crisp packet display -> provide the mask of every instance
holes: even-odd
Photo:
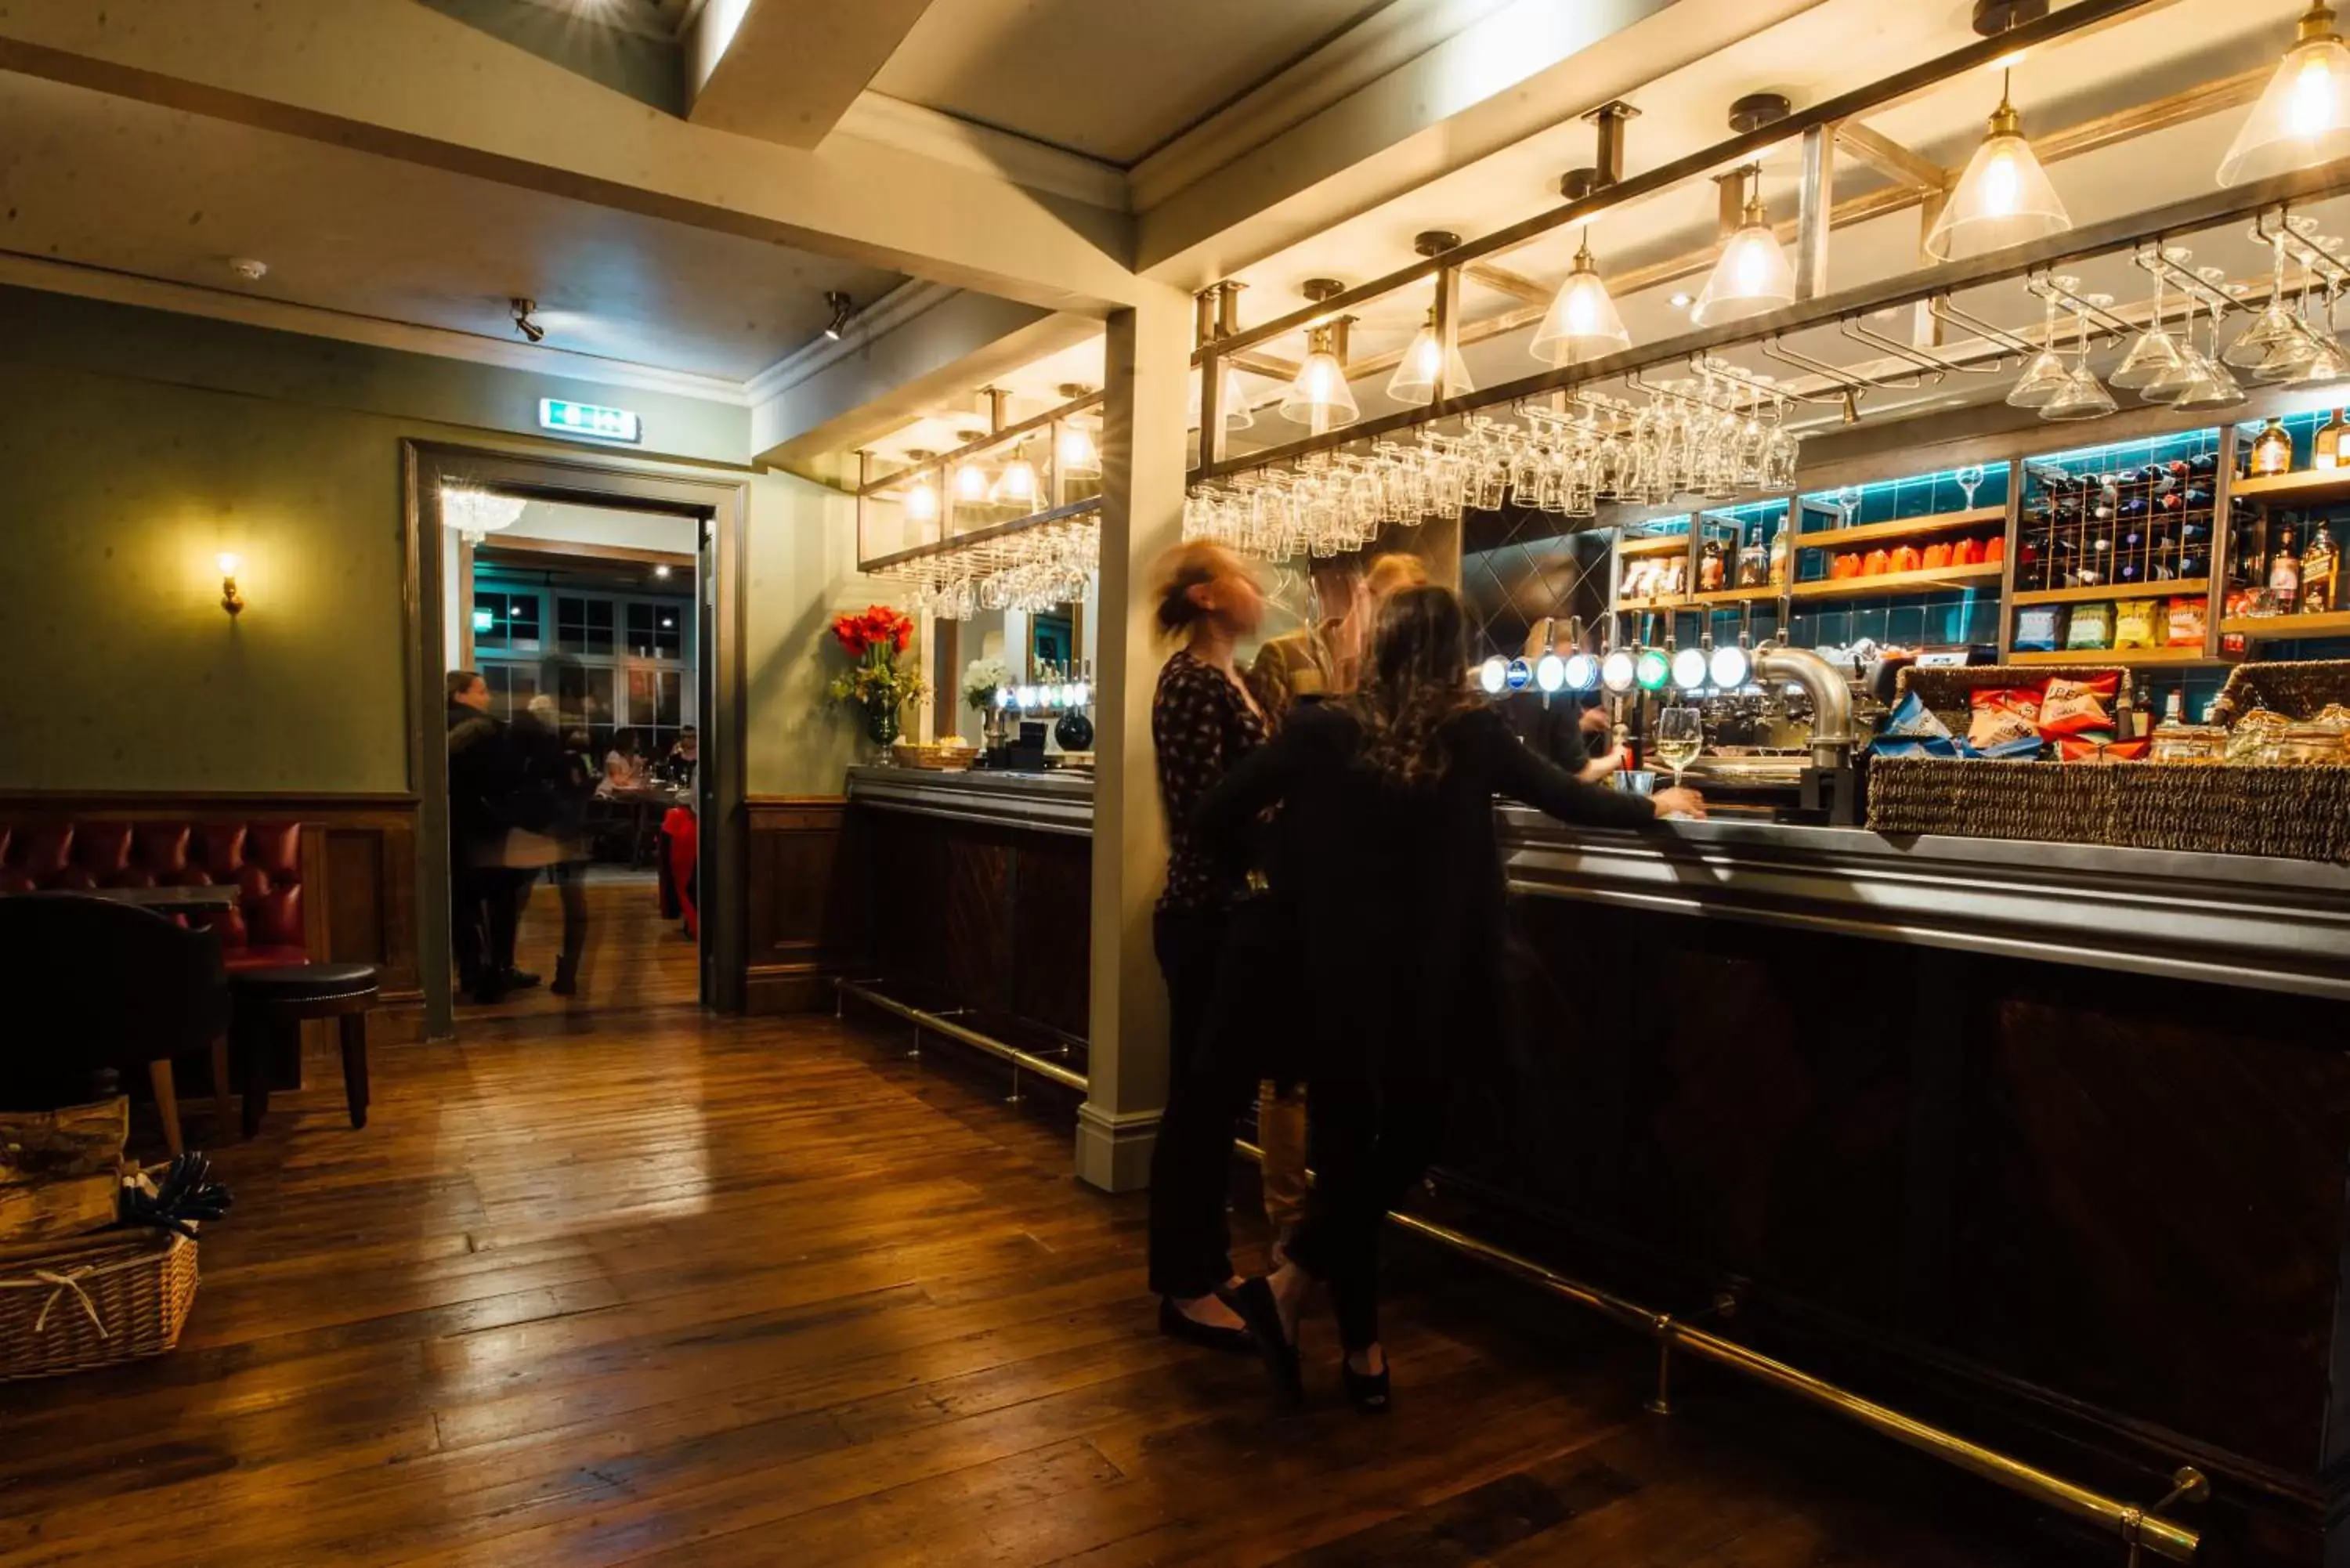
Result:
[[[1908,692],[1890,712],[1880,733],[1884,737],[1897,739],[1921,738],[1951,739],[1948,726],[1931,711],[1916,692]]]
[[[2037,719],[2040,733],[2050,738],[2079,735],[2091,732],[2111,732],[2115,726],[2111,707],[2118,690],[2119,672],[2108,672],[2086,679],[2053,678],[2046,685]]]
[[[2066,649],[2100,650],[2113,647],[2114,607],[2110,603],[2095,602],[2078,605],[2073,608],[2064,644]]]
[[[2027,606],[2018,612],[2013,647],[2020,651],[2053,652],[2058,650],[2064,630],[2064,607],[2055,605]]]
[[[1966,742],[1971,748],[1981,753],[2028,736],[2036,747],[2041,735],[2038,727],[2040,693],[2033,688],[2014,689],[1984,689],[1970,694],[1971,714]]]
[[[2116,604],[2113,645],[2116,649],[2155,648],[2163,640],[2158,631],[2161,601],[2151,599],[2122,600]]]
[[[2168,602],[2167,620],[2168,625],[2167,646],[2200,648],[2205,644],[2207,627],[2205,601],[2199,598],[2174,598]]]
[[[2152,742],[2152,737],[2140,737],[2126,741],[2116,740],[2110,732],[2094,732],[2063,738],[2058,741],[2058,757],[2064,762],[2117,763],[2142,760],[2147,756]]]

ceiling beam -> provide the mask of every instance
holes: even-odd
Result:
[[[1527,303],[1547,306],[1555,297],[1556,290],[1495,264],[1481,262],[1461,268],[1463,276],[1497,292],[1511,296]]]
[[[1848,120],[1836,126],[1836,142],[1857,161],[1920,193],[1943,190],[1949,175],[1939,165],[1859,121]]]
[[[1132,222],[1123,213],[1026,191],[1004,180],[855,138],[838,137],[808,152],[671,118],[409,0],[113,0],[106,6],[14,6],[0,14],[0,68],[484,180],[997,294],[1043,307],[1101,313],[1131,301],[1144,290],[1128,267]]]
[[[834,0],[708,0],[695,17],[685,39],[692,96],[689,118],[694,122],[797,149],[815,149],[831,131],[931,5],[931,0],[858,0],[851,5]]]

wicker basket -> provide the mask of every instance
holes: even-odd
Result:
[[[1923,667],[1913,664],[1902,668],[1897,675],[1894,705],[1898,707],[1904,697],[1914,691],[1955,735],[1965,736],[1970,721],[1970,696],[1975,691],[2043,685],[2052,679],[2085,680],[2110,674],[2120,678],[2116,695],[2132,693],[2130,672],[2114,666],[2099,666],[2091,661],[2076,666],[1994,666]]]
[[[2232,765],[2220,763],[2100,764],[1935,758],[1877,758],[1868,766],[1867,822],[1870,830],[1890,836],[1936,835],[2085,843],[2187,852],[2259,856],[2350,863],[2350,767]]]
[[[162,1231],[119,1231],[84,1238],[71,1244],[0,1252],[0,1380],[18,1380],[90,1369],[168,1352],[177,1344],[198,1283],[197,1244],[183,1237]]]
[[[2233,668],[2218,700],[2213,722],[2230,726],[2254,710],[2264,709],[2298,720],[2310,720],[2330,704],[2350,704],[2350,660],[2243,662]]]

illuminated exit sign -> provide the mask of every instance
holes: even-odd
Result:
[[[567,435],[583,436],[599,440],[634,443],[641,441],[641,421],[636,412],[556,399],[542,399],[539,402],[539,424],[545,429]]]

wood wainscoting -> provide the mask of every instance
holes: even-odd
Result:
[[[849,819],[845,796],[753,796],[748,800],[749,864],[745,1010],[754,1014],[800,1012],[831,1008],[830,980],[854,960],[864,929],[863,881],[848,843]]]
[[[13,825],[60,821],[300,821],[306,945],[314,958],[377,965],[383,1003],[370,1031],[379,1041],[406,1043],[423,1037],[423,997],[417,948],[417,864],[418,800],[406,794],[347,794],[0,791],[0,822]]]

